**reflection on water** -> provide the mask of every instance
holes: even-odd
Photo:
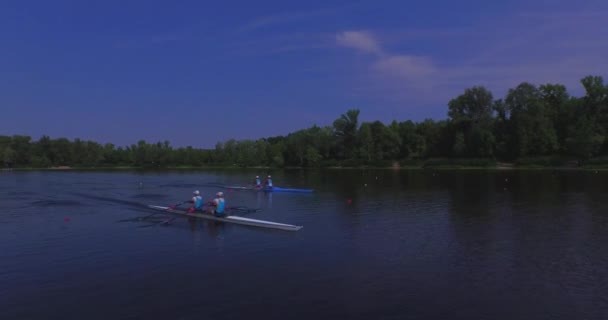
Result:
[[[568,171],[497,171],[291,170],[271,172],[277,186],[316,189],[313,194],[270,193],[247,190],[224,192],[228,207],[262,208],[260,212],[242,213],[255,218],[305,226],[298,232],[264,230],[148,211],[147,204],[171,205],[187,199],[196,188],[209,200],[224,185],[244,185],[251,179],[252,171],[236,170],[153,172],[4,172],[0,173],[0,319],[77,318],[113,319],[117,318],[226,319],[240,318],[301,319],[322,318],[377,319],[604,319],[608,309],[608,173]]]

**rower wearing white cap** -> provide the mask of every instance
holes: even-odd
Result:
[[[216,195],[215,199],[212,201],[210,206],[209,211],[210,214],[214,214],[216,216],[224,216],[225,214],[225,201],[223,197],[223,192],[218,192]]]
[[[203,205],[203,201],[199,191],[197,190],[193,192],[193,197],[190,201],[192,204],[191,208],[186,212],[190,213],[193,213],[198,210],[198,211],[202,211]]]
[[[273,184],[272,183],[272,179],[270,175],[268,175],[267,179],[266,179],[264,184],[267,188],[268,187],[272,188]]]
[[[258,175],[257,177],[256,175],[254,182],[254,187],[258,188],[261,187],[261,180]]]

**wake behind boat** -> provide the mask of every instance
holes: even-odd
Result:
[[[160,211],[181,215],[195,217],[210,220],[243,225],[267,228],[283,230],[290,231],[296,231],[300,230],[304,226],[298,226],[255,219],[246,218],[238,216],[232,216],[218,217],[210,214],[198,213],[189,213],[184,210],[177,209],[173,209],[169,207],[152,205],[148,205],[149,208]]]

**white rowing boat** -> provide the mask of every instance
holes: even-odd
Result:
[[[199,213],[189,213],[184,210],[177,209],[173,209],[169,207],[160,206],[152,205],[148,205],[149,208],[170,213],[210,220],[238,224],[243,225],[276,229],[291,231],[296,231],[300,230],[304,226],[298,226],[255,219],[246,218],[238,216],[233,216],[217,217],[213,215],[209,214]]]

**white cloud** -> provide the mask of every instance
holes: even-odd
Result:
[[[419,104],[436,103],[445,103],[468,86],[483,85],[494,91],[496,98],[501,97],[507,90],[524,81],[539,84],[550,82],[566,84],[572,94],[581,94],[580,78],[590,74],[606,76],[608,71],[608,42],[602,40],[608,36],[608,29],[603,27],[608,19],[608,11],[588,12],[545,12],[530,14],[517,14],[498,19],[481,21],[470,29],[451,33],[435,29],[428,32],[421,30],[346,31],[336,34],[336,45],[353,49],[357,52],[372,53],[365,62],[368,67],[358,73],[357,88],[367,88],[367,94],[371,97]],[[432,54],[424,54],[419,43],[423,45]]]
[[[390,55],[381,58],[371,66],[376,71],[389,75],[392,75],[409,79],[414,79],[420,77],[427,77],[433,75],[436,70],[430,58],[418,56],[398,55]]]
[[[333,15],[342,13],[347,10],[360,5],[355,3],[347,3],[347,4],[336,6],[331,6],[309,11],[296,11],[277,13],[258,17],[249,22],[237,29],[238,32],[250,32],[265,28],[275,27],[279,25],[303,23],[308,20],[331,17]]]
[[[433,83],[437,70],[431,58],[427,56],[422,56],[402,54],[394,54],[384,49],[380,41],[372,33],[363,31],[345,31],[336,35],[336,43],[338,46],[350,48],[360,52],[372,54],[371,60],[369,63],[369,68],[366,68],[370,83],[370,87],[375,88],[381,87],[387,90],[397,92],[401,95],[410,95],[415,91],[422,93],[433,87]]]
[[[349,48],[352,48],[365,53],[369,53],[373,54],[382,55],[383,51],[379,44],[372,34],[362,31],[347,31],[336,34],[336,41],[337,45]]]
[[[261,28],[274,26],[274,25],[291,23],[296,22],[320,15],[324,13],[322,10],[317,12],[300,12],[284,13],[260,17],[239,28],[238,31],[243,32],[248,32],[256,30]]]

